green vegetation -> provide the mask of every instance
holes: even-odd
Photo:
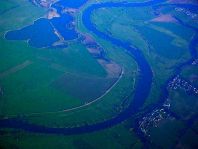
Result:
[[[193,95],[186,94],[183,89],[178,91],[173,91],[170,93],[171,105],[171,110],[184,119],[189,119],[197,114],[198,110],[198,108],[197,110],[198,104],[197,97]]]
[[[197,139],[198,136],[197,133],[196,133],[190,129],[189,129],[181,139],[181,140],[178,144],[178,148],[189,148],[193,149],[197,148],[198,144]]]
[[[151,131],[151,140],[155,145],[151,148],[160,148],[165,149],[170,148],[175,146],[173,146],[176,142],[178,137],[180,137],[179,135],[179,131],[184,127],[182,123],[180,121],[172,120],[166,120],[160,124],[161,125],[156,128],[153,128]]]
[[[5,134],[6,135],[0,136],[0,148],[6,149],[15,148],[17,147],[21,149],[35,149],[33,148],[41,149],[46,148],[51,149],[58,148],[62,148],[77,149],[75,148],[85,149],[90,148],[99,149],[103,148],[108,149],[116,148],[117,149],[122,149],[124,148],[129,149],[131,148],[136,149],[140,149],[142,146],[141,142],[139,141],[137,137],[133,132],[128,129],[127,123],[124,123],[119,125],[103,131],[96,132],[89,134],[78,135],[72,136],[54,135],[34,134],[23,132],[10,133],[9,129]]]
[[[187,120],[188,119],[192,118],[192,117],[196,116],[196,115],[198,111],[197,109],[198,105],[197,97],[195,94],[185,93],[187,92],[183,89],[178,89],[176,90],[170,91],[171,109],[172,111],[182,118]],[[180,75],[182,78],[189,81],[189,83],[195,87],[197,87],[198,83],[197,74],[198,76],[197,66],[195,65],[189,65],[191,66],[186,66],[182,71]]]
[[[2,19],[0,24],[1,28],[0,50],[1,54],[0,56],[1,60],[0,65],[0,79],[4,94],[1,98],[0,107],[1,105],[1,116],[13,116],[18,114],[23,115],[40,112],[56,111],[81,105],[82,101],[56,89],[53,85],[53,83],[66,73],[76,74],[82,76],[87,74],[103,78],[106,76],[106,72],[98,62],[91,56],[83,45],[76,43],[71,43],[67,49],[36,49],[28,46],[26,42],[16,41],[8,41],[3,38],[3,34],[8,30],[24,26],[33,22],[37,18],[44,15],[45,13],[42,8],[35,7],[30,3],[26,1],[21,1],[21,3],[13,1],[9,1],[6,3],[17,3],[19,6],[1,15]],[[31,9],[31,14],[27,12]],[[11,18],[7,18],[8,14]],[[18,23],[11,23],[14,21]]]
[[[193,85],[197,87],[198,85],[198,77],[197,79],[198,73],[198,69],[196,65],[190,65],[192,66],[185,67],[182,72],[181,75],[181,77],[185,78],[185,79],[190,81]]]
[[[137,70],[136,65],[132,58],[124,52],[124,50],[113,46],[107,42],[97,38],[95,38],[104,48],[110,59],[111,59],[122,67],[124,75],[112,90],[98,101],[89,106],[72,111],[64,112],[60,112],[60,111],[76,107],[84,104],[88,101],[93,100],[105,93],[105,92],[118,78],[106,78],[106,72],[102,66],[91,56],[83,45],[74,41],[69,44],[68,48],[62,49],[37,49],[28,46],[26,42],[16,41],[8,41],[3,38],[3,36],[7,30],[19,28],[33,23],[34,19],[45,15],[45,11],[34,6],[28,2],[24,1],[20,4],[16,2],[19,6],[1,15],[3,19],[1,26],[1,56],[0,80],[3,87],[4,94],[0,103],[2,117],[22,115],[31,116],[31,117],[27,117],[31,122],[36,123],[55,126],[64,126],[68,127],[93,123],[110,118],[116,115],[126,108],[132,98],[131,91],[134,88],[136,80],[134,78],[137,74]],[[63,81],[62,78],[64,78],[66,85],[62,86],[57,84]],[[84,30],[84,26],[79,26],[78,30]],[[13,18],[6,19],[6,15],[9,15]],[[82,88],[87,89],[87,93],[83,92]],[[32,10],[31,14],[27,12],[31,9]],[[18,24],[11,23],[14,20]],[[123,105],[121,104],[127,101],[127,104]],[[32,117],[35,113],[38,117]],[[97,89],[92,87],[97,85]],[[83,99],[85,96],[90,98]],[[88,81],[85,76],[89,77]],[[87,81],[92,82],[90,85]],[[127,99],[130,94],[131,98]],[[77,18],[81,19],[78,15]]]
[[[129,8],[125,9],[119,8],[104,9],[98,10],[94,13],[92,18],[99,30],[103,31],[110,35],[131,43],[141,49],[149,63],[153,71],[154,75],[154,81],[151,93],[145,105],[146,106],[155,102],[158,100],[160,94],[159,90],[166,80],[173,74],[174,70],[174,66],[187,60],[190,56],[188,50],[187,38],[188,36],[188,39],[193,36],[193,31],[189,29],[183,30],[185,28],[179,24],[173,23],[162,23],[157,23],[150,21],[155,17],[152,13],[151,8],[147,7],[142,8]],[[180,33],[181,30],[184,32]],[[187,37],[184,35],[188,35]]]
[[[46,11],[45,9],[37,7],[33,5],[29,2],[25,0],[15,1],[17,0],[9,0],[3,3],[6,3],[1,7],[5,8],[4,5],[8,3],[11,3],[18,6],[0,15],[0,20],[1,18],[0,25],[0,32],[1,38],[5,33],[6,31],[11,30],[18,29],[16,28],[21,28],[30,24],[31,24],[37,19],[45,15]],[[11,8],[13,7],[8,7]],[[13,23],[14,22],[16,23]]]
[[[0,14],[4,13],[8,10],[10,10],[12,8],[16,7],[16,5],[17,7],[16,2],[7,0],[1,0],[0,3]]]
[[[82,13],[89,6],[94,3],[99,3],[98,0],[89,1],[74,14],[76,21],[77,29],[80,33],[90,35],[105,51],[109,60],[121,68],[123,73],[119,78],[108,74],[111,70],[101,64],[100,60],[93,57],[84,44],[80,42],[80,39],[68,42],[68,47],[64,48],[47,48],[39,49],[28,46],[27,41],[9,41],[4,38],[5,33],[10,30],[15,30],[31,24],[37,19],[41,17],[45,17],[48,10],[32,5],[28,0],[1,0],[0,3],[0,110],[0,119],[19,117],[32,124],[43,125],[47,127],[68,128],[84,126],[98,123],[112,118],[125,110],[133,99],[135,87],[140,75],[136,62],[133,59],[125,50],[110,43],[98,37],[83,26],[82,21]],[[113,37],[127,42],[141,50],[149,64],[153,73],[153,81],[150,93],[141,112],[127,120],[111,128],[87,134],[74,135],[68,136],[52,134],[43,134],[31,133],[20,130],[10,129],[0,129],[0,149],[10,149],[14,148],[27,149],[41,149],[45,148],[52,149],[56,148],[83,149],[95,148],[118,149],[139,149],[143,147],[143,144],[135,133],[133,126],[136,122],[136,120],[149,105],[157,103],[160,97],[161,89],[167,79],[174,74],[175,67],[189,59],[190,56],[188,48],[190,40],[194,34],[193,30],[187,28],[175,22],[156,22],[152,20],[155,16],[152,7],[132,8],[103,8],[94,12],[92,16],[92,20],[100,31],[108,34]],[[197,145],[197,139],[198,124],[196,120],[192,127],[187,129],[186,121],[197,116],[198,108],[197,96],[189,95],[183,89],[177,90],[169,90],[170,110],[180,118],[176,119],[170,116],[158,122],[157,127],[149,126],[149,134],[146,138],[151,142],[150,148],[154,149],[163,148],[195,148]],[[196,86],[198,85],[197,72],[198,74],[197,66],[191,65],[183,69],[180,76]],[[160,11],[164,14],[175,15],[196,25],[197,23],[185,18],[185,14],[178,14],[170,5],[165,8],[163,6]],[[104,0],[100,2],[119,2],[122,0]],[[129,0],[126,2],[142,2],[146,0]]]

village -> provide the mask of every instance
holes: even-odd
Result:
[[[172,90],[182,89],[183,90],[187,93],[191,94],[198,95],[198,87],[196,87],[191,83],[188,81],[187,81],[179,76],[178,74],[168,85],[168,88]]]
[[[163,107],[162,108],[156,109],[154,110],[146,116],[141,119],[143,120],[139,121],[139,128],[143,133],[146,136],[150,136],[150,132],[151,128],[156,127],[158,127],[162,121],[169,119],[175,119],[169,115],[165,110]]]

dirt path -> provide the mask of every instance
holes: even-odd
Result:
[[[32,62],[28,60],[26,60],[26,61],[21,64],[20,64],[5,71],[1,73],[0,74],[0,79],[1,79],[8,76],[9,75],[17,72],[23,69],[31,64],[32,64]]]

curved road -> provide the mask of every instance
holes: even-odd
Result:
[[[42,126],[25,122],[19,119],[8,119],[0,120],[0,128],[11,128],[22,129],[26,131],[32,132],[43,133],[48,133],[63,134],[67,135],[76,134],[86,133],[96,131],[107,128],[111,127],[120,123],[139,111],[139,109],[144,103],[149,94],[152,82],[153,75],[150,67],[144,56],[140,50],[134,47],[129,43],[125,42],[123,42],[104,33],[96,29],[94,24],[91,21],[91,15],[93,11],[100,8],[119,7],[141,7],[150,6],[157,3],[162,2],[165,0],[152,0],[154,1],[150,1],[139,3],[131,3],[123,2],[115,3],[111,2],[96,4],[94,4],[87,8],[84,12],[82,17],[85,27],[99,37],[111,42],[113,44],[120,47],[124,48],[128,54],[132,56],[138,65],[141,74],[138,80],[133,98],[132,96],[130,97],[132,102],[131,103],[124,111],[113,118],[102,122],[90,125],[80,126],[82,127],[64,128],[54,128]]]

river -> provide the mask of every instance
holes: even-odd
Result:
[[[50,134],[50,133],[57,134],[62,134],[67,135],[87,133],[96,131],[108,128],[118,124],[126,120],[135,114],[139,112],[139,110],[142,106],[147,98],[150,92],[153,76],[151,69],[143,54],[140,50],[136,48],[130,43],[121,41],[121,40],[112,37],[98,30],[95,26],[91,19],[92,12],[96,10],[101,8],[122,7],[144,7],[153,5],[165,1],[163,0],[155,0],[139,3],[135,3],[119,2],[117,3],[111,2],[94,4],[90,6],[83,12],[82,19],[84,25],[88,30],[92,32],[99,37],[119,47],[126,49],[126,53],[133,57],[138,65],[141,74],[136,85],[136,88],[133,96],[130,97],[131,104],[122,112],[115,117],[99,123],[77,127],[69,128],[54,128],[33,124],[30,123],[17,118],[0,120],[0,128],[11,128],[20,129],[31,132],[39,133],[43,133]],[[163,94],[162,96],[163,100],[156,104],[157,106],[161,106],[161,104],[168,94],[166,88],[166,83],[163,90],[162,89]],[[191,42],[191,44],[195,44],[195,42]],[[193,45],[190,46],[194,47]],[[150,110],[146,111],[149,112]]]

